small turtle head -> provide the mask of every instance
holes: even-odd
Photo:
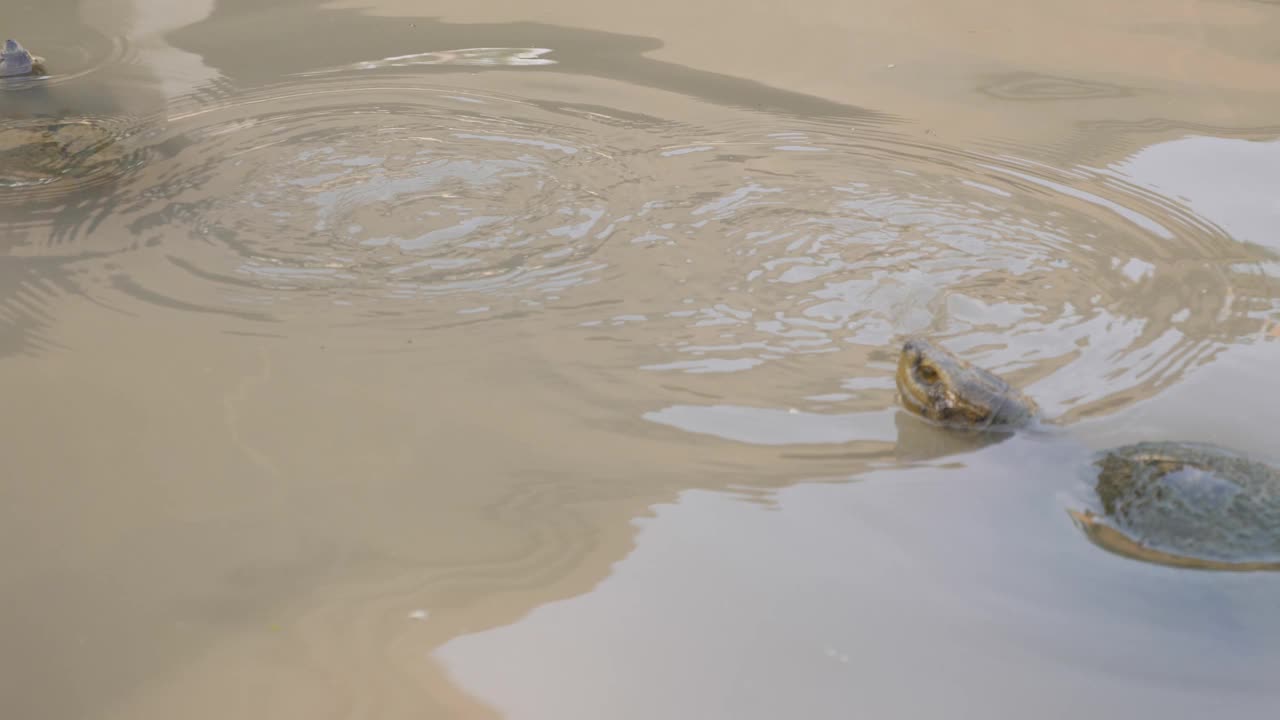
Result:
[[[33,57],[19,42],[13,39],[7,39],[0,51],[0,77],[17,76],[31,74],[38,71],[39,60]]]
[[[1036,405],[996,375],[975,366],[922,338],[911,338],[904,343],[897,368],[896,382],[902,405],[909,411],[928,420],[945,425],[975,429],[1009,428],[1028,423],[1037,413]]]

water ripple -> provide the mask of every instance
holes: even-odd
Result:
[[[27,48],[32,54],[45,58],[46,74],[20,76],[0,79],[0,102],[18,97],[15,93],[29,93],[71,82],[109,67],[133,61],[137,55],[137,47],[125,36],[108,36],[95,33],[86,33],[84,28],[77,28],[78,32],[64,36],[76,41],[73,46],[60,42],[57,35],[42,38],[41,44]]]
[[[110,182],[138,167],[146,160],[146,149],[129,141],[141,125],[135,120],[125,117],[76,116],[65,118],[0,119],[0,191],[0,207],[24,207],[28,214],[54,202],[60,202],[68,195]]]
[[[842,406],[874,411],[892,404],[891,348],[906,333],[927,333],[1032,387],[1048,411],[1070,417],[1101,413],[1150,395],[1212,359],[1227,346],[1255,336],[1280,306],[1262,268],[1272,256],[1264,248],[1242,242],[1177,199],[1134,183],[1111,169],[1057,168],[1007,154],[967,152],[888,135],[843,136],[820,127],[801,132],[764,134],[664,149],[665,176],[699,176],[699,191],[691,200],[665,204],[667,222],[639,241],[664,254],[680,299],[660,308],[634,308],[655,319],[642,331],[665,340],[666,359],[646,354],[645,370],[691,377],[743,373],[777,394],[748,390],[773,406],[816,408],[796,394],[814,391],[813,375],[830,379],[821,393],[861,386]],[[607,317],[582,323],[586,328],[620,324]],[[825,354],[848,360],[818,361]]]
[[[580,329],[583,342],[609,343],[628,358],[615,364],[618,383],[648,382],[637,376],[679,377],[684,394],[811,411],[829,406],[816,398],[840,394],[845,411],[874,413],[892,406],[892,348],[905,333],[926,333],[1031,389],[1050,413],[1072,417],[1108,412],[1166,387],[1280,317],[1268,248],[1242,241],[1180,199],[1127,175],[1127,165],[1058,168],[1007,150],[958,149],[890,129],[852,126],[846,121],[745,113],[693,123],[607,107],[427,85],[419,77],[345,74],[294,81],[248,93],[214,88],[171,110],[143,171],[131,174],[111,198],[111,212],[90,248],[117,262],[90,292],[243,324],[311,318],[329,328],[358,328],[403,346],[422,330],[543,318]],[[31,256],[65,252],[25,246]]]
[[[522,288],[549,293],[589,281],[603,266],[592,256],[629,218],[609,191],[632,180],[635,173],[595,145],[598,126],[511,98],[413,86],[326,84],[312,80],[303,88],[280,88],[170,117],[170,132],[179,150],[122,209],[134,234],[166,246],[171,274],[147,276],[146,283],[168,282],[167,295],[197,284],[217,283],[224,303],[251,302],[269,312],[301,298],[341,303],[378,305],[444,295],[506,293]]]

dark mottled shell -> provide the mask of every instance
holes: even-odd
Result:
[[[1280,569],[1280,471],[1224,448],[1206,444],[1165,442],[1149,442],[1112,449],[1100,454],[1095,464],[1098,469],[1096,492],[1108,525],[1134,544],[1159,554],[1188,560],[1180,565],[1229,568],[1233,564],[1246,565],[1240,569]],[[1103,534],[1093,537],[1102,544]]]

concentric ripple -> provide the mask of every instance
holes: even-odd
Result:
[[[0,206],[28,205],[41,202],[114,179],[141,165],[146,151],[129,141],[137,126],[126,118],[77,116],[66,118],[32,118],[16,120],[0,120],[0,191]]]
[[[516,99],[413,87],[312,83],[303,88],[291,87],[171,118],[169,145],[182,147],[124,207],[132,234],[163,248],[170,270],[137,279],[154,291],[177,299],[201,288],[202,302],[224,307],[250,302],[273,314],[314,302],[367,306],[378,312],[395,312],[396,303],[449,295],[509,294],[528,286],[535,295],[590,281],[602,264],[592,256],[628,218],[621,216],[618,187],[634,179],[634,172],[597,148],[599,128]]]
[[[61,210],[57,205],[78,192],[90,191],[124,176],[146,161],[145,145],[135,140],[154,120],[123,111],[114,93],[128,85],[139,85],[138,78],[87,78],[104,70],[109,75],[136,75],[136,48],[128,39],[99,34],[81,26],[56,38],[42,37],[29,39],[31,52],[44,57],[47,74],[0,78],[0,208],[6,209],[6,217],[24,226],[40,225]]]
[[[732,386],[736,397],[792,408],[881,410],[893,406],[892,360],[898,339],[913,332],[941,338],[979,362],[1029,384],[1049,413],[1070,416],[1106,412],[1151,394],[1213,358],[1224,347],[1256,335],[1280,306],[1265,268],[1271,256],[1264,248],[1239,241],[1176,201],[1136,185],[1109,168],[1062,170],[1018,157],[961,151],[899,137],[804,126],[794,131],[721,138],[664,149],[664,175],[697,178],[693,201],[667,200],[665,222],[639,240],[666,254],[680,297],[658,312],[609,315],[584,323],[590,333],[606,326],[664,337],[667,360],[643,365],[652,372],[683,374],[682,388],[710,395]],[[753,382],[726,386],[725,374],[750,373]]]
[[[892,364],[895,343],[906,333],[924,333],[1028,388],[1053,416],[1104,413],[1156,392],[1279,316],[1271,252],[1235,238],[1179,201],[1127,176],[1122,159],[1092,168],[1059,168],[1002,151],[963,150],[895,132],[822,120],[733,113],[695,123],[598,106],[426,85],[419,76],[352,72],[297,80],[251,93],[190,100],[195,107],[171,111],[153,158],[116,193],[95,241],[116,259],[101,287],[136,301],[252,322],[302,319],[404,339],[404,331],[530,316],[555,305],[557,327],[578,326],[582,342],[610,342],[626,358],[609,361],[622,385],[647,377],[679,377],[681,390],[818,413],[831,407],[880,412],[893,407]]]
[[[27,38],[24,42],[32,54],[44,58],[45,74],[16,76],[0,79],[0,102],[17,97],[9,93],[31,92],[39,89],[71,82],[107,67],[131,60],[135,53],[135,48],[126,37],[105,35],[77,26],[74,33],[55,34],[38,38]]]

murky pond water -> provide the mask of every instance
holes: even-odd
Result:
[[[48,60],[49,76],[0,80],[0,384],[10,409],[0,417],[0,564],[3,716],[31,718],[396,717],[625,718],[676,717],[1143,717],[1262,716],[1280,700],[1280,576],[1179,570],[1113,555],[1090,543],[1067,512],[1089,502],[1089,452],[1140,439],[1215,442],[1274,462],[1280,348],[1280,244],[1280,6],[1261,2],[1094,4],[803,3],[774,8],[709,0],[625,8],[570,0],[524,3],[103,2],[25,4],[0,27]],[[904,417],[893,394],[897,347],[919,332],[1022,385],[1063,428],[981,446]]]

